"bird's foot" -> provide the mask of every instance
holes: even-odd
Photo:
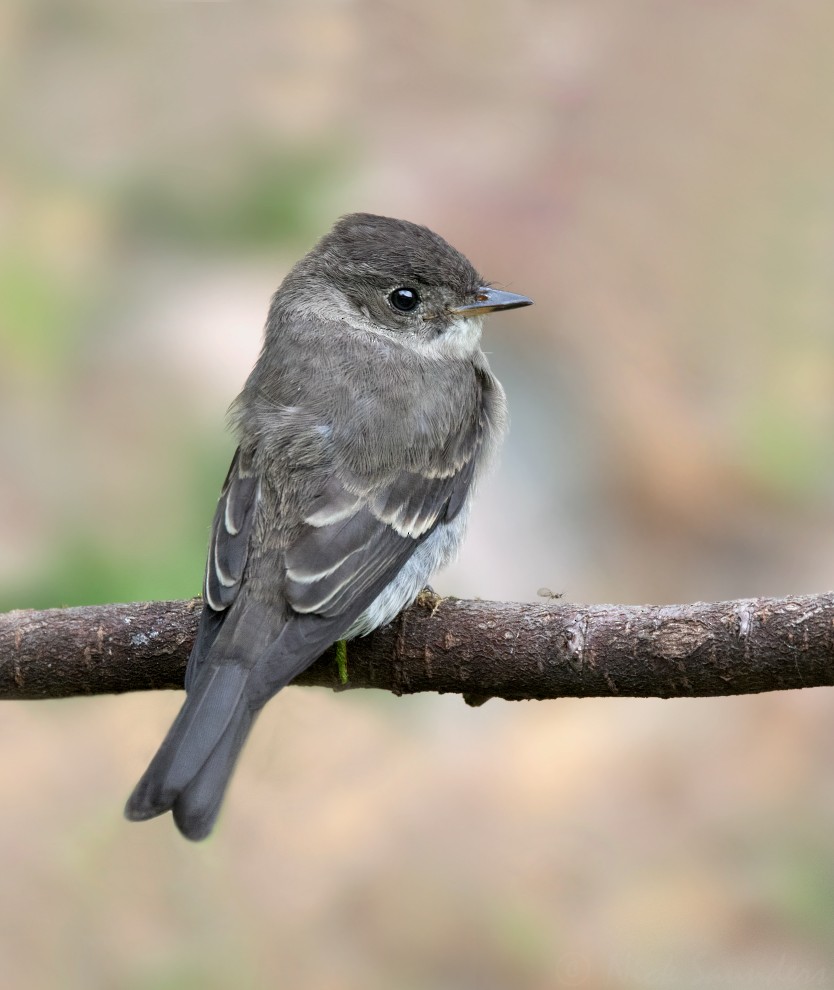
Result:
[[[448,596],[445,598],[437,594],[434,590],[428,585],[419,592],[416,600],[419,605],[430,609],[430,616],[432,618],[444,600],[454,599],[454,596]]]

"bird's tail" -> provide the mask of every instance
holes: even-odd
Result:
[[[245,666],[228,662],[203,671],[190,689],[183,706],[158,751],[127,802],[125,813],[129,820],[147,820],[171,810],[177,826],[184,836],[193,840],[205,839],[215,823],[230,776],[259,709],[252,707],[246,688],[249,671]]]

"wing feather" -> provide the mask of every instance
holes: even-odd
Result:
[[[450,522],[463,506],[472,483],[483,434],[483,423],[475,416],[463,439],[457,438],[455,447],[460,463],[443,473],[428,465],[425,470],[404,470],[391,476],[384,484],[368,485],[363,492],[354,477],[343,481],[333,474],[313,501],[313,510],[306,517],[303,529],[285,553],[286,572],[285,597],[295,612],[331,619],[342,618],[346,629],[371,602],[365,599],[372,588],[376,594],[391,580],[419,545],[442,523]]]
[[[238,448],[233,458],[219,498],[213,521],[203,589],[204,606],[186,675],[186,690],[190,687],[196,672],[219,634],[229,609],[239,593],[248,556],[250,539],[259,495],[257,479],[252,468],[252,454]]]
[[[215,611],[225,611],[236,598],[248,556],[251,528],[258,496],[257,479],[252,468],[252,454],[237,448],[219,499],[212,526],[212,533],[204,583],[204,600]]]

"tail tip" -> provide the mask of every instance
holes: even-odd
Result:
[[[124,807],[124,816],[128,821],[137,822],[150,820],[170,810],[171,805],[148,800],[146,795],[134,791],[129,798]]]
[[[177,828],[184,837],[195,842],[204,840],[212,833],[217,817],[216,811],[212,809],[213,813],[201,813],[194,810],[181,807],[179,801],[161,804],[148,801],[145,795],[139,795],[134,791],[124,806],[124,818],[131,822],[141,822],[150,820],[171,811]]]
[[[201,842],[208,838],[214,828],[216,816],[209,817],[184,814],[176,805],[172,810],[174,821],[179,832],[187,839],[193,842]]]

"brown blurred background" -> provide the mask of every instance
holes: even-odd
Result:
[[[0,608],[192,596],[200,585],[209,519],[233,446],[223,419],[255,356],[269,296],[289,266],[344,212],[369,209],[433,226],[499,285],[534,296],[536,307],[488,323],[485,346],[511,400],[512,428],[499,470],[483,489],[462,560],[434,582],[441,593],[529,600],[544,585],[572,600],[661,603],[828,590],[834,565],[834,7],[829,0],[748,3],[743,0],[586,0],[108,4],[105,0],[11,0],[0,8],[0,462]],[[834,987],[834,696],[823,690],[736,700],[497,703],[472,711],[455,698],[342,695],[292,688],[267,709],[244,756],[216,835],[200,848],[185,844],[168,820],[128,827],[120,807],[179,705],[178,694],[2,705],[0,735],[0,978],[4,986],[160,990],[281,987],[341,988]]]

